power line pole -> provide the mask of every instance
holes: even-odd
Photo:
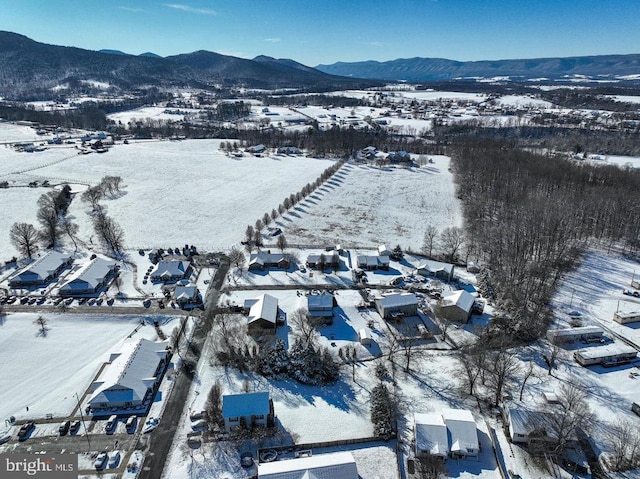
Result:
[[[89,435],[87,430],[81,405],[77,391],[75,394],[77,401],[78,405],[78,409],[80,413],[82,423],[85,433],[86,438],[88,443],[88,449],[87,453],[91,451],[91,447]]]

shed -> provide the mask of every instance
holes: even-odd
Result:
[[[360,343],[363,345],[367,346],[372,344],[372,340],[370,332],[365,328],[363,328],[358,331],[358,335]]]

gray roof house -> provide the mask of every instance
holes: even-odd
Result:
[[[453,279],[454,271],[454,265],[452,264],[432,260],[424,259],[416,268],[418,274],[427,277],[436,277],[446,281],[450,281]]]
[[[266,268],[275,267],[283,269],[287,269],[289,267],[290,259],[288,254],[282,253],[259,252],[250,254],[248,269],[251,270],[262,270]]]
[[[115,261],[97,257],[90,262],[81,272],[81,273],[60,288],[59,293],[62,296],[74,296],[78,295],[91,294],[95,293],[108,284],[112,278],[116,276],[117,272],[117,266]]]
[[[277,325],[278,299],[268,294],[262,294],[256,299],[246,300],[244,304],[245,309],[249,309],[247,323],[250,330],[257,328],[263,329],[276,329]]]
[[[466,323],[469,320],[475,299],[473,295],[464,290],[458,290],[442,298],[440,305],[440,313],[446,318],[453,321],[458,321]]]
[[[460,409],[443,409],[441,414],[414,414],[414,430],[415,452],[417,456],[429,455],[439,457],[444,461],[448,457],[456,459],[461,458],[478,458],[480,447],[476,424],[471,411]]]
[[[196,285],[190,284],[186,285],[179,285],[175,287],[174,293],[174,297],[177,303],[183,308],[190,305],[199,304],[200,302],[200,293]]]
[[[54,251],[50,251],[26,267],[9,281],[10,288],[20,288],[30,286],[44,286],[59,275],[63,270],[73,262],[73,258],[70,254]]]
[[[151,281],[158,282],[164,282],[177,281],[183,279],[189,275],[191,271],[191,262],[184,260],[160,260],[157,264],[154,270],[151,272],[150,277]]]
[[[88,401],[92,409],[102,409],[140,407],[152,395],[160,381],[167,356],[167,342],[155,342],[144,339],[125,342],[118,352],[111,354],[109,362],[98,379],[91,386],[92,393]]]
[[[406,316],[413,316],[417,315],[418,303],[418,299],[414,293],[406,292],[401,293],[388,293],[374,300],[377,311],[383,319],[394,319]]]
[[[273,405],[268,392],[241,393],[240,394],[224,395],[222,399],[222,414],[225,426],[225,430],[228,432],[234,429],[250,429],[254,426],[267,426],[274,418]]]
[[[366,270],[377,270],[375,269],[389,270],[390,260],[389,256],[367,255],[357,255],[357,264],[358,268]]]
[[[332,294],[313,294],[308,296],[307,297],[307,307],[309,316],[319,318],[325,318],[330,321],[333,317],[333,308],[336,300]]]

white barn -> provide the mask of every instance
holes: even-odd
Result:
[[[168,342],[155,342],[144,339],[126,342],[118,352],[111,354],[109,362],[98,379],[91,386],[92,393],[88,401],[92,409],[103,409],[140,407],[148,400],[161,380],[168,353],[167,348]]]

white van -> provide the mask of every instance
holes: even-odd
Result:
[[[106,431],[109,432],[117,426],[117,419],[118,421],[117,415],[111,415],[108,420],[105,427]]]

